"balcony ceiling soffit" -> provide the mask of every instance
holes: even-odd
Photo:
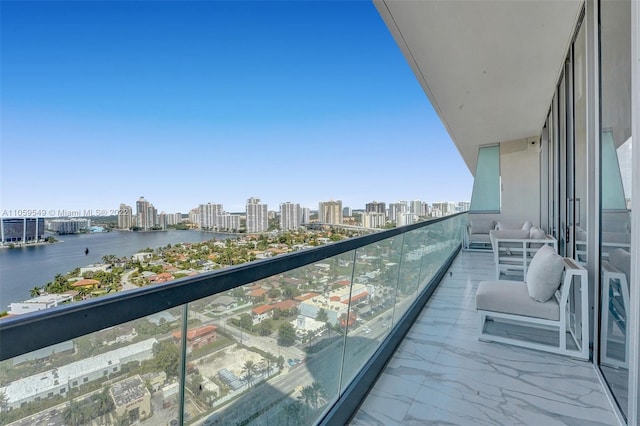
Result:
[[[499,142],[515,140],[539,135],[545,119],[581,7],[582,1],[566,0],[562,1],[532,0],[491,1],[483,0],[438,1],[373,0],[470,170],[474,174],[478,146]]]

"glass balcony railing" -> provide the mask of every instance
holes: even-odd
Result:
[[[184,279],[0,321],[0,423],[20,425],[141,424],[158,425],[199,424],[256,424],[301,425],[348,419],[459,250],[466,215],[462,214],[391,230]]]

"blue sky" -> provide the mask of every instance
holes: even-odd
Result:
[[[366,202],[422,199],[429,202],[469,200],[473,179],[371,1],[150,2],[140,1],[1,2],[0,101],[1,105],[0,202],[1,209],[116,209],[121,201],[131,205],[142,195],[161,211],[181,213],[208,201],[222,203],[227,211],[243,211],[247,197],[259,197],[276,211],[280,202],[291,201],[315,209],[319,200],[340,199],[351,208],[363,208]]]

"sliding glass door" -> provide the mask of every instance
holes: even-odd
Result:
[[[631,0],[601,0],[600,5],[600,141],[601,197],[600,214],[601,218],[600,249],[600,317],[598,363],[606,381],[624,416],[628,414],[629,348],[630,342],[627,336],[630,304],[629,287],[634,281],[630,275],[631,259],[630,233],[631,217],[631,74]]]

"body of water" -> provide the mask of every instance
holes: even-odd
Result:
[[[75,268],[101,262],[104,255],[129,256],[147,247],[154,248],[182,242],[202,242],[213,238],[220,239],[235,238],[235,235],[209,233],[211,232],[170,230],[154,232],[116,232],[70,235],[55,236],[61,243],[22,247],[12,249],[4,248],[0,249],[0,311],[7,310],[9,303],[29,299],[31,288],[43,286],[54,278],[57,273],[65,274]],[[89,249],[89,253],[85,256],[85,249]]]

